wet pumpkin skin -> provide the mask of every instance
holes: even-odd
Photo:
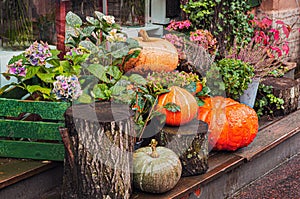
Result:
[[[142,74],[153,71],[154,72],[160,72],[164,71],[168,72],[172,71],[176,69],[178,64],[178,54],[177,50],[173,44],[166,40],[159,38],[149,37],[144,29],[139,32],[143,37],[133,38],[138,41],[140,46],[142,47],[141,51],[138,57],[129,59],[126,63],[124,67],[125,72],[133,72]]]
[[[167,148],[163,147],[157,147],[156,149],[159,156],[157,157],[151,157],[150,155],[152,151],[151,147],[144,147],[135,151],[133,155],[133,181],[134,187],[143,191],[153,193],[163,193],[172,189],[178,182],[181,176],[182,168],[181,163],[177,155],[171,150]]]
[[[240,148],[248,146],[254,139],[258,131],[258,118],[256,113],[253,109],[248,106],[235,101],[229,98],[224,98],[220,96],[204,99],[205,105],[198,108],[198,119],[208,123],[209,127],[209,142],[214,150],[221,150],[234,151]]]
[[[166,93],[163,94],[158,97],[157,110],[162,113],[166,115],[166,124],[172,126],[179,126],[185,124],[189,122],[195,118],[197,114],[198,105],[196,100],[195,98],[191,93],[184,89],[177,86],[173,86],[169,88],[170,92]],[[169,103],[173,103],[179,106],[181,111],[173,112],[170,111],[163,107]]]

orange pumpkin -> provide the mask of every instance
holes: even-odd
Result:
[[[168,72],[176,69],[178,64],[178,54],[177,50],[173,44],[166,40],[160,38],[148,37],[148,36],[145,30],[141,30],[140,33],[142,37],[135,38],[139,43],[142,48],[140,53],[138,57],[129,59],[126,63],[124,67],[125,72],[134,72],[142,74],[148,72],[153,71],[157,72],[166,71]]]
[[[158,99],[157,110],[166,115],[166,124],[172,126],[179,126],[185,124],[189,122],[196,117],[197,113],[198,104],[195,98],[191,93],[184,89],[177,86],[172,86],[169,90],[170,90],[170,92],[160,95]],[[173,112],[164,107],[165,105],[170,104],[168,103],[175,104],[180,107],[180,111]]]
[[[238,149],[249,145],[254,139],[258,131],[258,118],[256,113],[253,109],[248,106],[235,101],[229,98],[226,98],[219,96],[215,97],[209,98],[204,99],[204,106],[199,106],[198,111],[198,119],[208,123],[209,127],[209,142],[211,147],[215,150],[223,150],[234,151]]]

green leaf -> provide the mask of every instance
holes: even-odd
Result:
[[[134,83],[141,85],[145,85],[147,84],[147,80],[142,76],[138,74],[133,74],[129,76],[129,81],[130,81]]]
[[[99,49],[93,42],[89,41],[82,41],[78,44],[81,46],[85,48],[91,52],[92,53],[96,53],[100,50]]]
[[[2,87],[0,87],[0,95],[1,95],[12,85],[9,84],[7,85],[6,85]]]
[[[174,112],[178,112],[182,109],[179,108],[181,107],[174,103],[169,102],[171,103],[167,103],[166,105],[162,106],[168,110],[168,111],[172,112],[176,113]]]
[[[96,11],[95,10],[95,14],[99,20],[102,20],[104,15],[102,12]]]
[[[144,97],[152,104],[150,105],[155,105],[156,100],[157,99],[152,96],[153,95],[146,94],[142,97]]]
[[[90,36],[95,29],[96,28],[92,26],[88,26],[88,27],[83,28],[82,32],[83,34],[83,36],[88,37]]]
[[[124,91],[126,90],[126,87],[121,86],[117,85],[112,86],[109,90],[110,90],[112,95],[119,95]]]
[[[92,97],[86,93],[82,93],[78,99],[75,101],[78,101],[80,103],[91,103],[92,101]]]
[[[122,76],[122,72],[120,71],[119,67],[115,66],[108,66],[107,68],[107,72],[106,70],[107,74],[108,74],[114,78],[115,80],[119,80]]]
[[[127,54],[128,56],[129,50],[128,46],[124,43],[116,42],[118,43],[110,43],[112,52],[111,53],[112,56],[117,59],[120,58],[122,58],[126,56]]]
[[[55,81],[54,76],[55,78],[55,73],[46,74],[44,73],[37,73],[37,76],[44,82],[49,83],[53,83]]]
[[[33,77],[37,74],[41,67],[39,66],[30,66],[26,68],[26,77],[24,78],[29,79]]]
[[[100,64],[92,64],[88,66],[87,70],[90,72],[96,77],[100,80],[107,83],[110,83],[110,81],[107,77],[106,75],[106,71],[105,67]]]
[[[104,100],[109,99],[111,95],[111,91],[109,91],[108,86],[105,84],[99,84],[95,85],[93,89],[94,97],[100,99]]]
[[[42,87],[38,85],[27,85],[26,88],[28,92],[32,94],[32,93],[37,92],[41,92],[43,94],[50,95],[51,91],[51,89],[49,88]]]
[[[66,16],[66,23],[71,26],[74,27],[80,27],[82,25],[82,21],[80,17],[74,13],[70,11],[69,11]]]
[[[87,22],[94,26],[98,26],[99,25],[99,21],[93,17],[87,16],[86,18]]]

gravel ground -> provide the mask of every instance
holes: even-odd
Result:
[[[277,167],[270,172],[263,176],[240,191],[234,195],[231,199],[300,199],[300,152],[296,155],[287,160],[282,164]]]

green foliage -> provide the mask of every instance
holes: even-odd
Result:
[[[87,22],[84,23],[80,17],[71,11],[66,14],[66,23],[69,28],[66,35],[67,41],[67,45],[74,47],[81,45],[90,50],[94,48],[102,42],[106,40],[106,37],[110,35],[110,31],[114,29],[118,31],[118,34],[120,34],[120,25],[114,23],[114,16],[105,16],[102,12],[95,11],[95,17],[87,16],[86,19]]]
[[[50,50],[51,56],[45,59],[46,64],[42,64],[34,66],[30,61],[30,57],[26,57],[24,52],[11,58],[8,65],[13,64],[21,60],[23,67],[26,67],[26,75],[22,76],[17,74],[13,74],[7,71],[1,74],[6,78],[9,79],[13,77],[17,78],[18,81],[15,83],[13,82],[4,87],[0,88],[0,95],[4,93],[9,91],[10,86],[16,86],[22,89],[32,96],[36,100],[44,100],[57,101],[55,95],[51,92],[53,88],[53,84],[56,80],[56,77],[60,75],[67,76],[76,75],[78,77],[81,69],[81,63],[90,55],[86,52],[81,54],[71,56],[65,55],[66,60],[60,60],[58,56],[59,52],[58,50]],[[83,51],[85,49],[80,49]]]
[[[254,75],[254,71],[253,67],[242,61],[234,59],[229,59],[225,58],[215,63],[208,72],[206,78],[209,79],[219,80],[217,81],[213,81],[212,87],[217,89],[212,89],[213,94],[220,95],[222,90],[225,90],[226,96],[236,100],[240,99],[239,98],[248,87],[248,85],[251,81],[251,79]]]
[[[284,109],[283,104],[284,104],[284,100],[275,96],[272,92],[273,92],[273,87],[271,86],[267,86],[263,84],[260,84],[258,88],[258,92],[255,103],[254,108],[256,111],[258,116],[260,117],[264,115],[268,115],[273,116],[274,111],[282,109]]]
[[[229,48],[233,43],[235,39],[241,45],[247,43],[251,40],[251,36],[253,32],[253,29],[249,23],[249,19],[253,17],[246,14],[250,9],[250,7],[246,0],[241,0],[230,1],[226,0],[189,0],[186,4],[182,4],[181,7],[186,14],[187,14],[189,19],[192,23],[195,28],[200,29],[204,29],[208,30],[216,37],[219,44],[219,54],[223,57],[225,50]]]

